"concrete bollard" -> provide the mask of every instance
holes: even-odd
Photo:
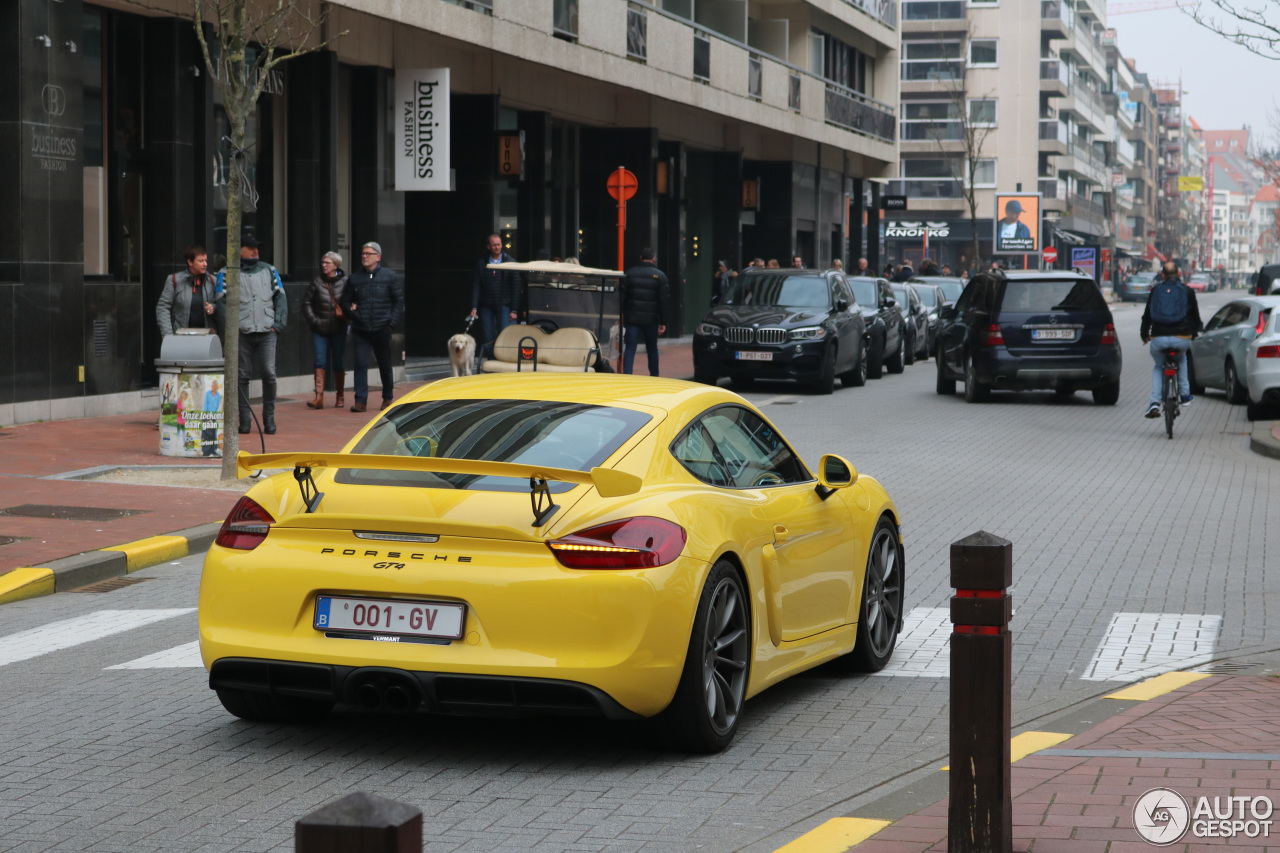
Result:
[[[948,824],[948,848],[951,853],[1012,853],[1012,825],[1010,741],[1011,715],[1011,637],[1008,626],[1013,610],[1008,590],[1012,580],[1012,543],[986,532],[977,532],[950,545],[951,583],[956,592],[951,601],[951,619],[955,627],[951,636],[950,761]]]
[[[328,804],[295,822],[295,853],[422,853],[422,813],[420,809],[388,799],[361,792],[357,792]]]

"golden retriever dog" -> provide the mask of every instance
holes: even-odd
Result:
[[[475,338],[468,334],[456,334],[448,339],[448,354],[454,377],[472,375],[476,344]]]

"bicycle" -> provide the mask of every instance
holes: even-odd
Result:
[[[1171,349],[1166,351],[1163,366],[1163,409],[1166,432],[1169,439],[1173,439],[1173,427],[1174,421],[1180,413],[1180,397],[1178,386],[1179,352]]]

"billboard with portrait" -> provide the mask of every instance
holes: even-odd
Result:
[[[995,197],[994,254],[1028,254],[1039,253],[1041,246],[1041,198],[1039,193],[997,193]]]

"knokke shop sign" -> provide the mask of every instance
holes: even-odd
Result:
[[[396,108],[395,187],[397,191],[435,190],[448,191],[450,187],[450,69],[396,69]]]

